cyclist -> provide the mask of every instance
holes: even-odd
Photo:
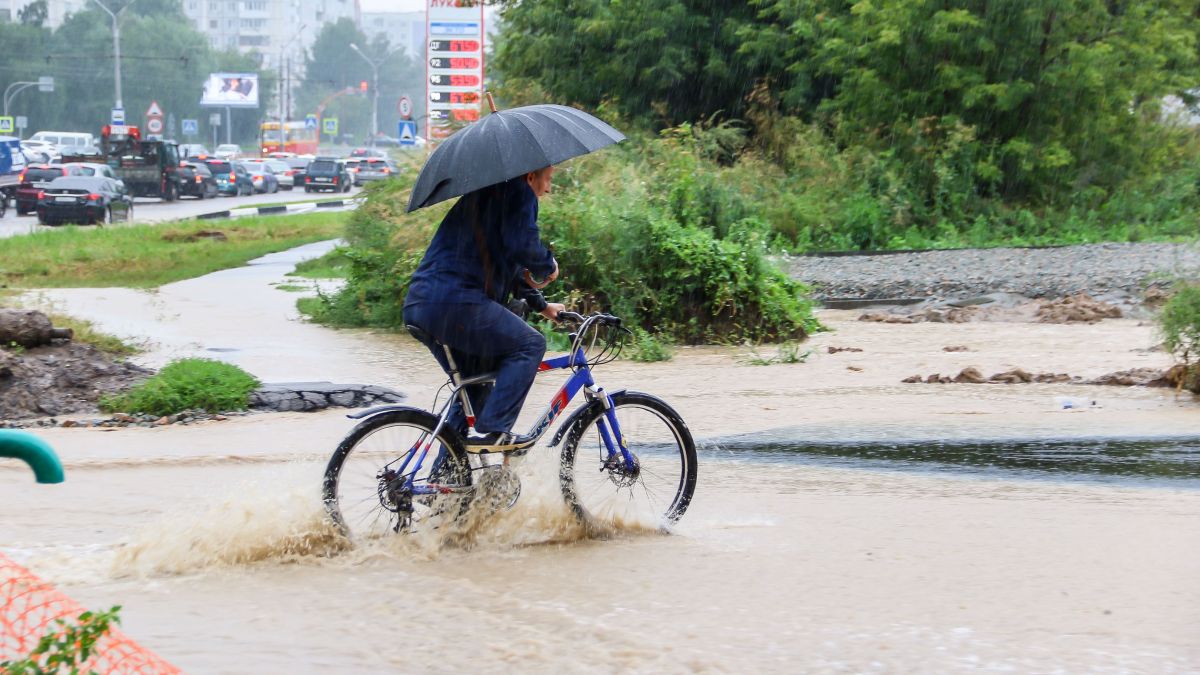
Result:
[[[447,212],[410,283],[403,311],[405,323],[417,327],[450,349],[463,377],[496,371],[495,385],[470,387],[468,393],[475,414],[474,427],[479,436],[467,436],[467,444],[476,449],[506,450],[530,441],[511,432],[546,350],[546,338],[506,306],[513,295],[552,321],[565,306],[547,302],[539,291],[559,276],[558,264],[551,252],[541,243],[537,221],[538,199],[550,191],[554,166],[548,167],[466,194]],[[455,402],[447,422],[465,436],[467,421],[460,402]],[[427,345],[444,370],[450,371],[444,352],[436,345]]]

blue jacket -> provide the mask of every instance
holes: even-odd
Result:
[[[406,306],[427,302],[442,303],[480,303],[495,301],[504,304],[513,293],[526,299],[535,312],[545,308],[545,301],[539,292],[528,287],[523,280],[523,270],[528,269],[535,278],[544,278],[553,272],[555,265],[552,253],[541,243],[537,221],[538,200],[523,176],[464,195],[446,214],[411,281],[405,302]]]

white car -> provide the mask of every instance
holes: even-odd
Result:
[[[34,158],[37,162],[48,163],[55,158],[61,156],[61,151],[57,145],[48,141],[34,140],[25,140],[20,142],[20,146],[27,156]]]
[[[241,147],[235,144],[219,144],[214,153],[214,157],[222,159],[240,159]]]

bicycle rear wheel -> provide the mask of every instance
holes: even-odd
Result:
[[[327,465],[323,485],[323,499],[327,513],[345,534],[355,540],[364,540],[392,534],[433,529],[451,522],[461,514],[471,499],[471,474],[468,463],[456,440],[444,429],[437,440],[431,440],[437,417],[420,410],[398,410],[374,415],[359,423],[339,445]]]
[[[586,522],[592,522],[659,527],[679,519],[690,505],[697,479],[697,462],[694,442],[689,430],[676,411],[658,397],[636,392],[622,392],[613,396],[616,417],[627,448],[636,463],[632,470],[611,459],[600,427],[611,433],[602,406],[595,405],[576,421],[569,432],[561,454],[560,482],[564,498],[578,516]]]

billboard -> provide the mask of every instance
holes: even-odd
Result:
[[[232,107],[255,108],[259,107],[258,75],[253,73],[214,73],[209,75],[204,84],[202,97],[200,101],[200,106],[221,107]]]

